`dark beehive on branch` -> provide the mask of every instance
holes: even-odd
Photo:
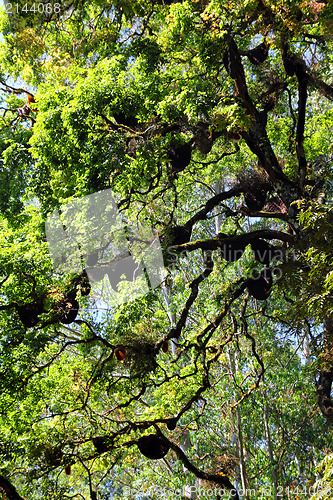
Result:
[[[260,211],[265,206],[267,194],[267,191],[265,187],[260,185],[258,186],[253,186],[245,192],[244,193],[244,199],[247,206],[250,210],[255,211]]]
[[[167,339],[164,343],[163,341],[162,347],[162,351],[165,353],[167,353],[169,349],[169,343]]]
[[[247,56],[250,62],[255,65],[259,65],[265,61],[268,55],[269,48],[265,41],[261,43],[261,44],[247,52]]]
[[[178,225],[174,225],[165,230],[167,231],[162,235],[160,240],[162,244],[163,250],[163,254],[165,265],[168,266],[175,264],[178,259],[178,256],[187,253],[185,251],[177,250],[169,247],[176,245],[182,245],[187,243],[191,240],[192,227],[187,227]]]
[[[156,460],[162,458],[168,453],[169,449],[169,445],[162,440],[161,438],[154,434],[141,437],[138,441],[137,445],[141,453],[148,458]]]
[[[258,238],[258,239],[255,240],[251,242],[251,247],[253,252],[254,258],[257,262],[259,262],[268,266],[273,258],[274,256],[274,252],[275,250],[273,246],[268,243],[264,240]]]
[[[109,436],[97,436],[92,438],[92,441],[94,446],[98,453],[102,453],[106,452],[112,448],[113,442],[111,437]]]
[[[38,316],[43,313],[43,305],[42,301],[34,301],[27,304],[21,306],[17,305],[15,307],[18,313],[20,319],[24,326],[28,328],[35,326],[38,322]]]
[[[172,172],[174,173],[179,172],[185,169],[189,164],[191,160],[191,141],[184,144],[171,144],[168,149],[167,154],[171,164]]]
[[[272,280],[272,274],[270,269],[266,267],[260,274],[257,278],[252,278],[247,281],[247,287],[249,292],[255,299],[260,300],[265,300],[270,296],[273,281]]]
[[[246,246],[246,244],[242,242],[228,242],[221,245],[221,257],[227,261],[228,262],[234,262],[240,259],[242,256],[245,250]],[[223,238],[227,238],[229,236],[222,233],[220,233],[219,237]]]
[[[230,244],[224,244],[221,248],[221,254],[222,258],[226,260],[228,262],[234,262],[240,259],[242,256],[245,250],[245,245],[243,244],[234,245]]]
[[[170,232],[170,238],[172,245],[181,245],[189,242],[191,237],[192,230],[191,226],[190,228],[188,228],[184,226],[176,225],[171,227]]]
[[[73,322],[75,320],[78,313],[79,308],[79,304],[77,300],[76,299],[71,297],[67,297],[61,305],[61,317],[60,321],[64,324],[69,324]]]
[[[167,428],[170,430],[174,430],[176,427],[178,419],[176,418],[170,418],[167,423]]]
[[[203,154],[207,154],[211,151],[213,144],[213,137],[211,133],[209,132],[208,127],[206,124],[199,123],[197,127],[197,129],[194,136],[194,144],[197,149]]]
[[[119,113],[113,113],[114,118],[118,124],[124,125],[131,128],[135,128],[138,124],[138,121],[136,117],[125,113],[122,111],[117,112]]]

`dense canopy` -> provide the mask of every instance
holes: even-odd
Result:
[[[333,295],[333,155],[331,138],[333,130],[333,3],[328,0],[199,0],[185,1],[147,0],[65,0],[31,3],[5,1],[0,16],[0,286],[0,499],[91,499],[230,498],[235,499],[321,498],[318,487],[328,486],[332,467]],[[134,244],[146,240],[142,227],[159,236],[165,266],[158,283],[137,296],[126,287],[140,264],[133,265]],[[96,201],[112,192],[124,233],[107,229],[107,242],[95,243],[99,217],[109,226]],[[52,244],[61,246],[59,268],[52,257],[47,222],[67,213]],[[117,266],[124,255],[115,250],[115,233],[130,245],[125,268]],[[64,245],[58,234],[68,235],[74,208],[79,225]],[[104,300],[107,282],[117,294],[118,302]],[[147,261],[140,278],[151,277]],[[95,215],[88,224],[85,218],[90,209]],[[76,257],[78,266],[62,265]],[[81,228],[88,240],[80,245]]]

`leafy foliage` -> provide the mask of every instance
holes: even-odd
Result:
[[[21,0],[11,14],[5,4],[1,11],[0,80],[1,109],[0,156],[0,312],[0,388],[0,495],[7,499],[122,498],[126,494],[152,498],[173,497],[180,491],[188,496],[190,486],[197,488],[198,498],[205,498],[213,486],[226,490],[219,498],[269,498],[293,495],[308,499],[318,463],[331,452],[333,405],[330,394],[333,379],[332,344],[332,98],[332,3],[323,1],[162,1],[97,0],[51,3],[27,13]],[[105,305],[96,290],[92,294],[86,268],[110,265],[101,246],[88,255],[81,252],[82,274],[53,269],[44,227],[48,215],[87,195],[112,189],[129,240],[132,228],[145,224],[158,232],[167,268],[161,285],[144,296],[117,306]],[[161,449],[142,454],[137,446],[149,440]],[[330,459],[326,457],[324,478],[315,484],[329,483]],[[168,450],[160,460],[150,461],[147,457]]]

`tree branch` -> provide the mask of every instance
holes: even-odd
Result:
[[[197,249],[208,250],[215,250],[222,247],[226,244],[230,244],[235,245],[242,244],[246,245],[259,238],[262,238],[270,240],[276,239],[287,242],[291,244],[295,244],[295,239],[292,235],[279,231],[268,229],[261,230],[257,230],[252,232],[234,236],[228,236],[221,233],[216,236],[215,238],[203,240],[198,240],[183,244],[170,247],[170,249],[174,249],[178,251],[193,251]]]
[[[168,444],[171,449],[175,452],[178,458],[190,472],[192,472],[197,478],[213,482],[221,486],[224,490],[225,488],[231,492],[231,500],[240,500],[236,489],[226,475],[222,474],[205,472],[200,469],[193,464],[187,457],[180,447],[173,442],[168,439],[161,431],[157,425],[155,425],[156,433],[164,442]]]
[[[6,498],[8,498],[8,500],[27,500],[19,494],[14,486],[8,479],[1,475],[0,476],[0,487],[4,490],[6,494]]]
[[[284,174],[270,143],[266,129],[266,117],[260,114],[253,103],[248,93],[244,70],[239,52],[233,38],[229,36],[227,51],[224,57],[224,63],[228,73],[235,81],[237,95],[241,100],[244,108],[250,118],[248,128],[248,130],[244,130],[241,134],[250,149],[258,158],[262,166],[268,174],[272,182],[275,184],[277,192],[288,208],[292,202],[299,198],[301,194],[297,185],[293,182]]]

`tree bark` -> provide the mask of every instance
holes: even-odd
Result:
[[[274,490],[274,499],[279,500],[278,489],[278,481],[276,471],[274,465],[274,459],[273,448],[270,433],[269,424],[269,420],[267,402],[267,397],[265,389],[263,387],[262,391],[264,402],[264,423],[267,441],[267,445],[271,467],[271,471],[272,475]],[[264,375],[263,377],[263,385],[265,382]]]
[[[236,430],[237,428],[236,444],[239,461],[239,468],[242,490],[244,495],[244,499],[248,500],[247,490],[247,486],[249,483],[247,478],[246,467],[244,456],[243,436],[241,426],[241,417],[239,409],[239,405],[236,408]],[[238,363],[236,354],[234,360],[231,359],[230,352],[227,348],[226,353],[230,371],[234,374],[238,371]]]
[[[166,306],[167,313],[171,327],[173,328],[175,326],[176,320],[175,314],[172,310],[172,306],[170,298],[170,287],[166,284],[163,281],[162,288],[162,292]],[[171,341],[171,348],[172,354],[175,358],[176,355],[177,345],[177,338],[172,338]]]
[[[27,500],[19,494],[16,489],[13,485],[8,479],[1,475],[0,476],[0,486],[4,491],[8,500]]]

